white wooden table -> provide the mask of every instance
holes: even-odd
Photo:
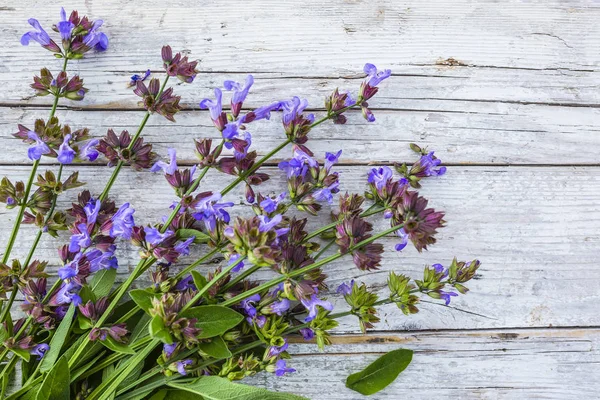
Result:
[[[111,47],[106,54],[73,63],[69,71],[80,73],[91,91],[82,103],[62,103],[56,115],[72,127],[88,126],[97,137],[109,128],[134,130],[142,117],[137,97],[125,86],[131,74],[160,69],[160,47],[167,43],[199,60],[201,73],[193,84],[176,87],[186,106],[174,125],[159,117],[152,117],[143,135],[163,154],[172,146],[190,164],[194,161],[192,138],[217,136],[207,115],[197,104],[225,79],[241,79],[250,72],[257,80],[246,105],[252,107],[294,95],[307,97],[313,108],[322,109],[322,98],[336,87],[355,90],[362,78],[361,68],[367,61],[394,71],[372,103],[378,122],[369,125],[353,112],[346,127],[328,125],[312,131],[310,145],[316,153],[340,149],[344,151],[343,181],[346,189],[362,190],[367,165],[411,160],[410,141],[430,146],[449,167],[446,177],[428,181],[422,191],[436,208],[447,210],[448,225],[439,236],[439,243],[421,256],[413,249],[389,255],[381,273],[363,274],[345,261],[330,266],[331,287],[354,277],[384,292],[387,270],[398,270],[418,277],[424,264],[476,257],[482,261],[481,277],[470,284],[471,292],[448,307],[423,303],[419,315],[404,318],[394,306],[384,307],[378,329],[367,336],[358,335],[355,319],[343,319],[333,345],[321,354],[310,344],[291,345],[297,373],[280,379],[263,373],[249,382],[278,390],[286,390],[317,399],[356,399],[361,397],[343,386],[345,377],[386,351],[403,346],[415,350],[414,363],[386,390],[372,397],[377,399],[430,398],[501,399],[510,398],[597,399],[600,386],[600,1],[383,1],[379,0],[281,1],[88,0],[71,2],[4,0],[0,6],[0,174],[26,178],[29,169],[25,146],[11,137],[18,123],[31,125],[35,118],[46,118],[50,99],[34,97],[28,85],[32,75],[45,66],[58,70],[58,62],[38,46],[22,47],[18,41],[32,16],[47,26],[57,21],[60,4],[104,20]],[[160,176],[126,171],[119,178],[112,195],[119,201],[133,201],[142,220],[149,222],[164,213],[173,196]],[[80,178],[98,193],[111,171],[99,164],[80,167]],[[281,140],[281,129],[273,123],[253,135],[263,153]],[[44,237],[37,255],[55,262],[58,241]],[[4,244],[16,213],[2,209],[0,235]],[[121,256],[121,281],[134,264],[135,251],[130,248]],[[35,230],[25,227],[13,254],[23,255]],[[263,189],[274,192],[283,188],[281,179],[275,179]],[[217,184],[217,176],[207,180],[207,188]],[[70,199],[63,197],[58,206],[66,208]],[[240,202],[241,190],[231,197]]]

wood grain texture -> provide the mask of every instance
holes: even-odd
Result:
[[[359,336],[354,318],[342,319],[332,346],[321,355],[312,344],[293,343],[295,374],[281,379],[264,374],[251,378],[250,383],[320,399],[358,399],[362,397],[344,388],[344,379],[386,351],[401,347],[415,349],[415,361],[391,387],[370,398],[549,399],[596,399],[600,386],[597,376],[600,317],[598,313],[600,266],[600,93],[600,2],[587,0],[509,1],[436,0],[432,1],[341,0],[300,2],[265,0],[158,1],[90,0],[70,2],[69,6],[104,21],[111,50],[70,64],[69,71],[81,74],[90,90],[84,102],[62,102],[56,115],[74,127],[88,126],[96,137],[104,134],[108,128],[135,130],[143,114],[127,84],[130,75],[150,69],[160,72],[160,47],[166,43],[198,60],[201,71],[193,85],[175,85],[185,107],[174,124],[154,115],[143,133],[161,155],[174,146],[185,165],[194,163],[193,138],[218,137],[206,113],[197,104],[225,79],[240,79],[252,72],[256,81],[245,109],[295,95],[306,97],[317,114],[323,110],[323,98],[335,88],[355,91],[363,78],[362,67],[366,61],[394,71],[371,104],[378,121],[368,125],[357,112],[350,113],[347,126],[324,125],[311,132],[310,147],[318,154],[343,148],[342,189],[362,191],[367,166],[414,160],[407,144],[413,141],[431,147],[450,167],[446,177],[428,181],[422,191],[434,207],[445,210],[449,222],[430,251],[420,254],[412,249],[393,253],[394,237],[381,240],[389,251],[381,271],[365,275],[345,259],[327,266],[331,288],[348,279],[362,280],[384,297],[387,271],[396,270],[418,278],[425,264],[477,256],[483,263],[480,276],[468,285],[472,292],[453,301],[450,307],[423,302],[420,314],[404,318],[393,305],[382,308],[382,321],[370,336]],[[47,27],[59,20],[57,2],[3,0],[0,11],[0,149],[0,175],[27,178],[26,146],[9,137],[18,123],[29,125],[48,114],[50,99],[34,97],[27,83],[44,65],[56,71],[60,65],[38,46],[22,47],[18,39],[28,28],[25,20],[35,16]],[[138,221],[149,222],[166,213],[173,196],[162,177],[148,173],[137,174],[125,169],[112,190],[118,203],[134,200]],[[253,139],[262,155],[283,140],[278,116],[252,127]],[[98,194],[109,176],[109,169],[96,164],[81,167],[81,178]],[[51,271],[57,268],[56,248],[62,241],[43,237],[36,255],[51,260]],[[135,250],[126,244],[120,250],[119,280],[124,280],[136,261]],[[0,244],[5,242],[15,213],[0,209]],[[22,257],[35,230],[24,227],[13,253]],[[282,192],[284,184],[279,174],[261,188],[268,193]],[[205,189],[219,189],[222,176],[212,173],[207,176]],[[58,202],[63,210],[75,196],[73,191]],[[217,257],[200,270],[207,271],[222,262]],[[338,310],[345,308],[340,298],[329,293]],[[241,190],[228,196],[241,205]],[[385,222],[376,218],[375,229],[385,229]],[[237,207],[241,214],[250,213],[248,207]]]

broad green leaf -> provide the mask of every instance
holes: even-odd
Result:
[[[94,276],[90,284],[90,288],[97,298],[103,297],[108,295],[114,284],[117,272],[118,270],[111,268],[98,271]]]
[[[202,330],[198,338],[202,339],[221,335],[222,334],[239,324],[244,318],[241,314],[229,308],[216,305],[209,305],[191,308],[182,314],[183,317],[192,318],[196,318],[197,322],[196,326],[202,329]]]
[[[147,400],[203,400],[202,396],[185,391],[179,390],[174,390],[176,389],[170,390],[162,389],[154,395]]]
[[[205,285],[206,287],[207,282],[206,278],[198,272],[196,271],[192,271],[191,274],[195,285],[198,290],[202,289]]]
[[[60,354],[60,352],[69,332],[71,323],[75,312],[75,306],[72,302],[66,314],[57,329],[49,344],[50,348],[45,354],[42,360],[40,367],[40,372],[46,372],[51,370],[55,364]]]
[[[79,294],[82,300],[82,304],[85,304],[89,301],[95,302],[96,300],[96,296],[92,291],[92,289],[86,284],[87,285],[83,285],[79,292]]]
[[[143,310],[147,313],[150,308],[152,308],[152,299],[157,296],[143,289],[135,289],[128,292],[133,301]]]
[[[156,314],[152,320],[149,327],[149,332],[152,337],[161,341],[164,343],[171,344],[174,342],[167,328],[164,324],[164,322],[160,316]]]
[[[411,350],[400,349],[391,351],[380,357],[360,372],[348,376],[346,383],[347,387],[364,395],[371,395],[383,389],[395,380],[398,375],[409,365],[412,359],[413,352]]]
[[[171,387],[200,395],[206,400],[307,400],[307,398],[287,393],[271,392],[262,388],[234,383],[225,378],[213,376],[205,376],[191,382],[185,383],[181,383],[174,381],[168,382],[167,385]]]
[[[4,342],[7,338],[8,340],[9,335],[8,331],[5,329],[3,325],[0,325],[0,342]],[[9,314],[8,312],[7,315]]]
[[[200,231],[192,229],[181,229],[177,230],[177,236],[182,239],[188,239],[186,238],[194,237],[194,243],[205,243],[209,241],[210,240],[210,236]]]
[[[106,340],[100,342],[109,349],[119,353],[130,354],[135,354],[135,351],[128,346],[126,345],[128,344],[121,343],[115,340],[111,337],[107,336]]]
[[[46,376],[36,395],[36,400],[50,400],[61,399],[68,400],[70,397],[70,378],[68,362],[65,357],[61,357]]]
[[[94,325],[91,321],[83,316],[83,314],[79,313],[78,313],[77,317],[76,317],[79,328],[83,331],[87,331],[87,330],[92,328]],[[83,333],[81,332],[75,332],[78,333]]]
[[[224,340],[219,336],[215,336],[217,337],[212,338],[210,342],[199,343],[199,349],[211,357],[219,359],[228,358],[232,356],[232,354],[228,348]]]
[[[29,362],[30,358],[30,354],[28,350],[23,349],[19,348],[11,348],[10,351],[11,351],[21,358],[26,362]]]

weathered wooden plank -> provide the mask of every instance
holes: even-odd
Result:
[[[283,71],[323,73],[356,71],[367,60],[393,66],[408,64],[432,65],[439,59],[453,57],[463,64],[508,68],[598,70],[600,43],[600,27],[596,24],[600,11],[597,2],[581,1],[511,2],[509,6],[502,2],[483,4],[466,0],[454,1],[443,0],[424,4],[419,1],[353,1],[335,0],[325,4],[315,0],[298,3],[267,1],[226,2],[213,0],[201,2],[181,1],[165,3],[158,0],[145,1],[142,8],[137,2],[109,1],[75,1],[71,5],[96,18],[105,18],[105,29],[111,36],[112,52],[98,60],[98,64],[114,70],[133,69],[144,70],[151,65],[149,46],[158,46],[169,41],[175,48],[188,49],[193,56],[201,58],[203,68],[218,71]],[[8,71],[20,71],[31,65],[39,65],[27,49],[19,49],[14,45],[25,30],[26,20],[34,15],[47,24],[58,21],[58,10],[54,17],[46,13],[52,10],[41,0],[24,3],[16,0],[6,0],[3,4],[3,48],[16,48],[4,53],[1,65]]]
[[[458,113],[441,110],[376,111],[377,122],[368,124],[358,112],[350,112],[347,125],[323,124],[311,132],[309,146],[318,154],[343,148],[343,163],[396,162],[415,160],[415,156],[407,145],[412,141],[435,149],[445,163],[516,164],[598,164],[600,144],[600,110],[574,107],[549,107],[538,105],[518,105],[504,104],[504,112]],[[192,139],[206,137],[221,140],[206,111],[183,111],[176,117],[177,123],[173,124],[159,116],[152,116],[144,131],[144,137],[155,145],[157,153],[166,155],[166,147],[175,147],[182,161],[191,162],[195,159]],[[0,164],[29,164],[25,145],[20,143],[9,134],[15,132],[17,122],[31,127],[35,118],[47,118],[48,110],[35,108],[0,108],[0,147],[13,150],[0,153]],[[133,112],[59,110],[57,116],[74,128],[88,126],[93,136],[103,136],[110,127],[119,132],[123,129],[135,132],[144,112]],[[262,154],[277,146],[284,138],[279,116],[274,115],[270,121],[258,121],[249,126],[257,150]]]
[[[327,267],[332,293],[340,282],[351,279],[363,280],[386,296],[385,284],[387,271],[393,270],[420,277],[424,263],[447,262],[455,255],[462,259],[477,257],[483,262],[481,277],[470,284],[471,293],[452,302],[455,311],[433,304],[423,304],[421,313],[409,318],[401,316],[394,305],[382,308],[382,322],[377,329],[416,329],[566,326],[600,325],[600,318],[594,305],[598,292],[596,283],[600,276],[597,260],[600,225],[600,206],[597,201],[597,194],[600,189],[600,170],[596,168],[544,167],[452,167],[445,177],[427,182],[422,192],[431,199],[432,206],[446,211],[449,224],[439,235],[439,243],[420,256],[413,248],[397,253],[393,251],[394,237],[382,241],[389,251],[381,271],[367,274],[359,271],[344,259]],[[125,170],[112,190],[118,202],[133,201],[140,222],[150,222],[167,213],[174,196],[161,177],[147,173],[135,174]],[[341,167],[342,190],[361,191],[368,167]],[[109,169],[82,168],[80,179],[90,181],[90,188],[98,194],[108,176]],[[125,245],[121,260],[122,280],[133,267],[136,255],[135,249]],[[40,245],[38,255],[50,258],[55,266],[57,261],[55,248],[61,242],[45,238]],[[32,229],[26,226],[15,248],[15,254],[22,255],[27,251]],[[278,175],[264,185],[265,192],[276,193],[284,188],[282,178]],[[222,175],[211,173],[207,177],[205,189],[222,188]],[[1,167],[1,173],[26,177],[27,169],[22,167]],[[15,214],[2,210],[0,232],[6,232]],[[339,331],[357,331],[356,321],[349,317],[343,321]],[[241,202],[243,193],[238,191],[230,196],[236,203]],[[387,223],[377,218],[376,229],[384,229]],[[339,298],[334,296],[337,309],[345,309]],[[249,213],[248,207],[240,207],[240,213]],[[316,228],[318,221],[313,218],[310,225]],[[2,233],[3,243],[8,233]],[[64,199],[59,206],[65,207]]]
[[[375,399],[421,399],[442,398],[479,399],[595,399],[600,388],[600,382],[589,374],[600,362],[598,348],[600,333],[597,329],[557,329],[529,330],[483,331],[400,333],[364,336],[337,336],[333,338],[335,344],[320,354],[315,354],[315,345],[307,344],[290,345],[291,352],[296,354],[288,364],[298,371],[282,378],[267,374],[261,374],[248,379],[247,383],[257,384],[274,390],[291,392],[307,396],[312,399],[361,399],[365,397],[345,388],[345,377],[363,368],[383,353],[398,348],[408,348],[415,351],[412,364],[385,390],[369,397]]]

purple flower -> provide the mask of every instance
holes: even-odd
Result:
[[[96,200],[92,199],[84,206],[84,211],[86,215],[87,225],[91,225],[95,224],[98,216],[99,211],[101,207],[101,201],[97,199]]]
[[[29,139],[36,142],[28,149],[28,156],[30,160],[39,160],[43,154],[47,154],[51,152],[50,149],[45,142],[44,143],[34,131],[28,131],[27,135]]]
[[[239,83],[234,81],[228,80],[224,81],[224,88],[228,91],[234,91],[231,101],[232,113],[236,118],[239,114],[242,104],[247,96],[250,89],[254,82],[252,75],[248,75],[243,86]]]
[[[288,339],[284,339],[284,344],[281,346],[270,346],[267,352],[267,359],[273,358],[278,356],[282,353],[286,351],[289,346],[287,340]]]
[[[43,343],[36,345],[33,349],[29,350],[31,355],[35,355],[37,356],[37,360],[41,360],[44,356],[46,352],[50,349],[49,345],[45,343]]]
[[[86,254],[86,258],[90,264],[90,272],[94,273],[100,270],[107,269],[118,269],[118,261],[114,254],[116,247],[115,245],[111,245],[107,251],[103,252],[97,249],[95,249],[87,253]]]
[[[76,152],[70,147],[68,142],[71,138],[71,134],[67,134],[64,138],[62,143],[59,148],[57,157],[57,161],[62,164],[71,164],[75,158]]]
[[[259,230],[261,232],[267,232],[271,230],[282,221],[282,217],[279,213],[272,218],[263,215],[259,216],[258,217],[260,221]]]
[[[376,119],[372,111],[367,107],[363,106],[361,108],[363,116],[367,122],[375,122]]]
[[[141,76],[137,74],[132,75],[131,78],[129,85],[130,86],[134,86],[136,85],[138,81],[142,82],[146,80],[151,74],[151,70],[149,69],[143,74],[145,75]]]
[[[435,270],[436,274],[442,274],[441,279],[442,277],[442,279],[447,277],[449,273],[449,269],[445,269],[443,265],[438,263],[437,264],[433,264],[432,267]]]
[[[232,268],[231,272],[237,273],[243,269],[245,265],[243,261],[238,263]],[[240,258],[241,256],[238,254],[233,254],[229,259],[228,267],[229,266],[230,266],[237,262]]]
[[[308,328],[303,328],[299,330],[304,340],[309,341],[307,340],[312,340],[314,337],[314,332],[312,329]]]
[[[98,158],[99,153],[96,147],[99,143],[99,139],[90,139],[86,144],[81,147],[80,152],[80,158],[84,159],[85,158],[86,158],[90,161],[94,161]]]
[[[319,299],[316,294],[312,294],[310,299],[302,299],[301,302],[309,312],[308,316],[305,318],[305,322],[309,322],[313,320],[317,316],[318,312],[317,306],[321,306],[323,308],[328,311],[333,311],[333,306],[330,302],[323,300]]]
[[[284,298],[279,301],[277,301],[269,305],[269,308],[270,312],[279,315],[281,315],[290,309],[290,302],[288,299]]]
[[[176,349],[178,345],[177,341],[172,344],[164,344],[163,346],[163,350],[165,354],[166,358],[170,358],[173,353]]]
[[[320,201],[326,201],[330,204],[333,204],[333,194],[339,193],[339,181],[334,181],[330,186],[319,189],[313,192],[312,196],[315,200]]]
[[[30,42],[32,40],[38,43],[43,46],[47,46],[51,44],[51,39],[47,33],[41,26],[38,20],[32,18],[27,21],[36,30],[25,33],[21,38],[21,44],[27,46]]]
[[[170,158],[170,162],[168,164],[161,160],[157,161],[151,168],[151,172],[157,172],[161,170],[166,174],[173,175],[178,168],[176,158],[176,150],[173,148],[169,148],[168,153]]]
[[[231,207],[235,204],[233,202],[217,203],[217,201],[221,199],[221,193],[215,193],[198,201],[194,208],[196,213],[192,214],[195,219],[199,221],[204,221],[206,227],[209,231],[214,232],[217,221],[222,221],[225,223],[229,223],[230,219],[230,215],[226,210],[227,207]]]
[[[426,176],[440,176],[446,173],[446,167],[442,167],[435,169],[441,164],[441,160],[436,158],[433,151],[422,156],[418,162],[421,172],[417,175]]]
[[[363,70],[367,75],[365,82],[371,87],[375,87],[382,81],[387,78],[391,76],[391,70],[387,69],[382,71],[378,71],[376,66],[372,64],[368,63],[364,66]]]
[[[56,24],[56,26],[60,33],[61,37],[64,42],[70,43],[71,35],[75,25],[67,19],[65,10],[62,7],[60,13],[61,17],[61,21]]]
[[[88,231],[88,227],[84,224],[80,224],[76,226],[77,232],[72,235],[70,241],[69,248],[68,248],[70,252],[77,252],[82,248],[86,248],[92,245],[92,241]]]
[[[393,175],[392,171],[389,167],[385,166],[384,167],[374,168],[371,171],[368,176],[368,182],[372,184],[379,190],[386,186],[388,180],[392,179]]]
[[[327,152],[325,154],[325,168],[328,172],[329,171],[333,165],[337,163],[342,153],[342,150],[340,150],[335,154]]]
[[[281,106],[283,111],[283,124],[288,125],[301,114],[308,105],[308,99],[301,99],[295,95],[291,100],[281,102]],[[314,117],[311,113],[308,117],[309,120],[314,120]]]
[[[221,131],[223,130],[227,121],[226,120],[223,115],[222,108],[222,93],[220,89],[214,88],[215,100],[207,99],[202,100],[199,105],[201,109],[209,109],[211,118],[216,127]]]
[[[77,264],[78,260],[74,260],[74,261],[68,264],[63,267],[58,269],[57,273],[59,277],[61,280],[65,280],[70,279],[76,277],[79,271],[78,270]]]
[[[68,304],[72,303],[76,306],[82,303],[82,299],[79,295],[79,290],[80,292],[82,286],[73,280],[63,283],[59,290],[55,296],[53,303],[56,305]]]
[[[349,284],[344,282],[345,283],[340,284],[336,290],[336,293],[341,294],[345,296],[350,295],[355,284],[355,280],[351,280]]]
[[[187,275],[187,276],[183,278],[174,286],[173,290],[176,291],[180,292],[185,291],[189,289],[197,290],[197,289],[194,283],[192,275]]]
[[[167,232],[161,233],[157,228],[151,227],[144,227],[145,235],[145,241],[153,246],[157,245],[174,234],[174,232],[170,230],[165,231]]]
[[[249,123],[256,120],[266,119],[268,120],[270,119],[270,115],[272,111],[277,111],[281,109],[282,102],[278,101],[271,104],[264,106],[260,107],[249,113],[245,115],[242,119],[242,123]]]
[[[292,368],[287,368],[285,359],[281,359],[276,362],[276,367],[275,372],[276,376],[282,376],[286,374],[287,373],[291,373],[296,372],[296,370]]]
[[[264,200],[260,202],[260,206],[265,212],[270,213],[274,212],[277,208],[278,204],[286,198],[288,192],[284,192],[280,194],[280,195],[273,199],[269,197],[265,198]]]
[[[405,228],[401,228],[396,232],[399,237],[400,237],[401,241],[401,242],[395,245],[395,247],[396,251],[401,251],[405,248],[408,243],[409,236],[408,235],[404,229]]]
[[[135,224],[133,215],[135,211],[130,205],[130,203],[124,203],[113,216],[111,219],[112,221],[112,226],[110,230],[110,236],[114,238],[121,237],[125,239],[131,239],[132,230]]]
[[[187,373],[185,369],[186,366],[191,365],[193,361],[189,359],[185,359],[187,360],[178,361],[176,364],[178,373],[184,376],[188,374]]]
[[[186,255],[186,256],[190,254],[189,245],[194,241],[195,237],[193,236],[191,237],[190,237],[184,241],[180,241],[175,244],[174,249],[176,251],[181,255]]]
[[[440,299],[441,299],[445,301],[445,305],[449,305],[451,300],[451,297],[455,297],[459,294],[452,292],[439,291]]]
[[[108,37],[103,33],[96,31],[103,25],[103,20],[96,20],[91,28],[83,39],[83,43],[90,48],[94,48],[98,51],[105,51],[108,47]]]
[[[299,176],[304,177],[307,172],[309,167],[318,167],[318,162],[311,157],[306,153],[299,148],[295,148],[293,157],[288,161],[283,161],[278,164],[278,168],[286,172],[288,179],[294,176]]]

